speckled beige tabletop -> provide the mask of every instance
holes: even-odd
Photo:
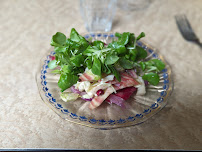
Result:
[[[57,115],[42,101],[38,92],[35,76],[40,59],[50,47],[51,36],[58,31],[68,34],[73,26],[81,33],[86,31],[79,10],[79,1],[61,0],[0,0],[0,63],[1,67],[0,74],[0,148],[56,148],[79,149],[174,149],[197,150],[202,149],[202,68],[202,50],[195,44],[185,41],[180,34],[175,23],[174,16],[179,13],[185,13],[190,20],[193,27],[198,36],[202,41],[202,0],[153,0],[149,7],[143,10],[137,10],[128,12],[118,9],[114,22],[112,30],[120,32],[128,31],[136,33],[145,32],[147,36],[144,40],[156,47],[170,64],[173,72],[174,90],[166,107],[157,114],[142,124],[131,127],[109,130],[97,130],[83,126],[73,124],[64,120]]]

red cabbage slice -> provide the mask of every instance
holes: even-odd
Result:
[[[129,99],[131,95],[135,92],[137,92],[137,88],[133,87],[128,87],[117,91],[117,93],[115,95],[120,97],[124,99],[125,100]]]
[[[131,95],[135,92],[137,92],[137,88],[133,87],[128,87],[117,91],[117,93],[115,94],[111,94],[105,101],[111,104],[113,103],[124,108],[125,108],[124,102],[129,98],[130,98]]]
[[[144,80],[145,85],[146,87],[149,83],[147,80]]]
[[[113,103],[123,108],[125,108],[124,102],[125,100],[124,99],[120,97],[115,95],[116,94],[111,94],[105,101],[111,104]]]
[[[75,89],[75,86],[71,86],[70,88],[73,93],[75,93],[80,94],[81,92],[79,90]]]
[[[86,101],[92,101],[93,98],[88,98],[90,99],[86,98],[80,98]]]

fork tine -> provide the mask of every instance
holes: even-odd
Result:
[[[184,15],[182,16],[184,20],[186,22],[187,28],[188,26],[190,30],[191,28],[192,32],[193,30],[186,16]]]
[[[177,26],[180,31],[182,35],[186,40],[191,41],[195,43],[201,47],[199,48],[202,48],[202,44],[196,35],[194,31],[191,26],[191,25],[188,20],[186,16],[187,15],[176,15],[175,18]]]
[[[188,25],[184,16],[178,16],[176,17],[178,22],[178,23],[182,29],[183,30],[189,31],[190,29]]]
[[[175,17],[177,25],[183,37],[188,40],[196,40],[198,39],[193,30],[186,16],[187,15],[176,15]]]
[[[187,37],[184,31],[184,27],[183,29],[184,26],[181,21],[181,17],[179,16],[175,16],[176,21],[178,28],[180,31],[182,35],[186,40],[187,38]]]
[[[196,36],[187,18],[184,14],[183,17],[183,18],[187,28],[189,28],[189,31],[190,35],[194,36],[192,37],[196,37]]]

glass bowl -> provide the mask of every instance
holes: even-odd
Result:
[[[171,75],[171,69],[169,65],[160,54],[158,51],[149,45],[142,41],[137,41],[137,45],[143,48],[147,51],[148,55],[146,59],[150,59],[155,58],[161,59],[166,65],[165,69],[160,72],[160,82],[158,86],[148,85],[146,89],[146,94],[143,96],[133,96],[125,102],[126,108],[122,108],[114,104],[109,104],[104,102],[97,108],[93,110],[89,110],[88,106],[90,102],[79,99],[75,101],[65,102],[60,99],[60,89],[57,84],[60,76],[50,73],[51,71],[48,67],[48,63],[50,62],[51,58],[55,53],[52,49],[47,51],[47,53],[41,60],[39,64],[39,68],[36,75],[36,79],[40,95],[43,101],[55,112],[62,118],[66,120],[77,124],[99,129],[111,129],[121,127],[126,127],[135,125],[139,124],[143,122],[158,112],[166,105],[171,94],[173,89],[173,83]],[[113,39],[117,39],[116,38],[114,33],[93,33],[89,34],[85,34],[84,37],[87,39],[91,38],[93,40],[100,40],[106,43],[110,43]]]

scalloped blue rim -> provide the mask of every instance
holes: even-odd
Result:
[[[123,124],[127,122],[132,122],[136,120],[136,119],[140,119],[144,118],[144,116],[152,112],[152,110],[153,110],[159,107],[159,105],[158,103],[164,102],[164,98],[167,94],[167,90],[169,89],[169,83],[167,70],[166,68],[162,70],[163,74],[164,85],[163,87],[164,91],[160,92],[160,96],[156,99],[156,102],[151,105],[150,108],[146,109],[141,113],[137,114],[133,116],[130,116],[126,118],[121,118],[117,120],[107,120],[101,119],[99,120],[87,118],[84,116],[79,116],[75,113],[71,113],[68,109],[64,109],[62,105],[58,103],[57,102],[56,100],[49,91],[48,87],[47,86],[46,75],[48,67],[48,63],[49,63],[51,58],[49,57],[55,55],[55,52],[53,51],[48,55],[46,60],[44,60],[44,64],[42,67],[40,78],[41,78],[41,83],[43,87],[43,90],[47,99],[50,100],[48,101],[56,107],[54,108],[60,109],[62,113],[67,115],[71,118],[73,119],[77,119],[81,121],[87,121],[92,124],[107,125],[107,124],[112,125],[119,124]],[[158,58],[158,54],[157,53],[153,53],[154,51],[153,49],[149,48],[140,41],[137,41],[137,45],[147,50],[148,54],[152,54],[152,57],[157,58]],[[87,39],[91,37],[99,37],[103,36],[104,38],[109,37],[111,37],[112,38],[116,36],[113,34],[108,34],[104,33],[104,34],[99,33],[97,34],[88,34],[84,36]]]

